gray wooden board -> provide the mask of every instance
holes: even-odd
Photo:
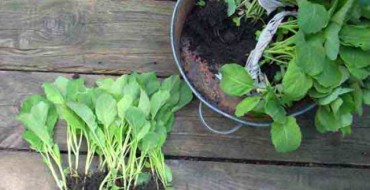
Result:
[[[312,113],[304,117],[300,117],[299,121],[302,127],[304,139],[301,148],[297,151],[290,154],[280,154],[275,152],[270,142],[269,129],[259,129],[250,127],[246,127],[234,134],[226,136],[213,134],[202,127],[197,115],[197,106],[199,102],[195,100],[184,109],[178,112],[174,129],[168,140],[164,149],[167,155],[178,156],[211,157],[233,159],[261,160],[280,161],[305,162],[370,165],[370,130],[367,126],[370,120],[369,115],[369,110],[367,107],[363,117],[357,119],[352,135],[346,138],[341,138],[340,134],[327,134],[323,135],[316,132],[313,126],[313,122]],[[69,77],[72,75],[54,73],[22,72],[0,71],[0,148],[19,149],[28,149],[27,143],[22,140],[22,133],[23,129],[21,124],[14,119],[22,102],[26,97],[35,93],[42,93],[40,85],[45,82],[52,82],[56,77],[61,75]],[[208,110],[205,115],[207,120],[216,127],[226,129],[234,123],[213,114]],[[61,144],[61,148],[65,150],[66,146],[65,136],[66,134],[63,126],[58,126],[56,132],[57,141]],[[90,75],[82,75],[90,86],[93,81],[104,76]]]
[[[56,71],[61,72],[96,73],[126,73],[134,70],[139,72],[154,71],[161,75],[168,75],[177,71],[171,52],[169,34],[170,19],[175,2],[167,1],[141,0],[126,0],[122,1],[100,0],[1,0],[0,4],[0,70]]]
[[[218,190],[234,190],[254,190],[258,189],[269,190],[281,189],[282,190],[304,190],[308,189],[313,190],[345,190],[350,189],[365,190],[370,188],[370,182],[368,181],[370,174],[370,169],[327,168],[315,167],[301,167],[287,166],[265,165],[255,165],[236,163],[177,160],[169,160],[167,161],[173,172],[175,189],[180,190],[203,190],[207,189]],[[47,168],[43,163],[39,154],[28,152],[20,152],[0,151],[0,176],[0,190],[47,190],[56,189],[55,184]]]

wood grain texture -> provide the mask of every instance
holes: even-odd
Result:
[[[150,71],[156,71],[160,75],[167,75],[177,72],[172,56],[169,37],[169,31],[170,19],[175,2],[167,1],[139,0],[123,0],[119,1],[105,0],[1,0],[0,5],[0,70],[56,71],[61,72],[94,73],[108,73],[112,74],[127,73],[134,70],[139,72]]]
[[[353,135],[343,138],[338,134],[327,134],[323,135],[316,132],[314,128],[312,112],[298,119],[302,129],[304,138],[300,149],[294,153],[288,154],[280,154],[276,153],[271,144],[270,139],[269,129],[261,129],[245,127],[236,133],[228,136],[216,135],[206,130],[201,124],[197,115],[197,109],[198,101],[194,101],[184,109],[177,113],[176,123],[173,131],[168,140],[164,149],[167,155],[180,156],[211,157],[232,159],[261,160],[303,162],[329,163],[336,164],[349,164],[370,165],[370,130],[367,126],[370,122],[369,108],[365,108],[365,113],[363,117],[356,119]],[[0,148],[19,149],[28,149],[27,143],[22,138],[23,126],[14,119],[21,104],[26,97],[33,94],[42,92],[40,87],[43,82],[52,82],[56,77],[62,75],[55,73],[21,72],[0,71],[0,112]],[[218,116],[207,110],[205,113],[207,119],[211,124],[220,128],[226,129],[235,124]],[[66,149],[65,132],[64,126],[59,126],[56,131],[56,137],[62,149]],[[105,76],[91,75],[80,75],[87,80],[88,85],[92,85],[96,79]],[[72,77],[67,74],[63,76]]]
[[[202,190],[206,189],[219,190],[257,190],[255,189],[272,190],[278,189],[285,190],[294,190],[298,189],[303,190],[344,190],[349,189],[364,190],[370,188],[370,184],[367,179],[370,174],[370,169],[321,168],[319,167],[298,167],[286,166],[264,165],[255,165],[231,163],[209,162],[190,161],[180,160],[168,160],[167,162],[173,171],[174,181],[174,186],[176,190]],[[14,152],[0,151],[0,165],[5,166],[0,168],[0,190],[29,190],[56,189],[54,182],[48,170],[41,160],[38,154],[26,152]]]

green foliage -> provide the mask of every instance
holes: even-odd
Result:
[[[272,81],[266,79],[266,87],[257,86],[243,67],[233,64],[224,65],[220,70],[222,74],[221,89],[227,94],[244,98],[236,107],[235,115],[239,117],[249,114],[258,114],[263,113],[271,117],[273,123],[271,129],[272,144],[278,152],[290,152],[296,150],[301,142],[301,133],[295,118],[290,116],[286,108],[291,107],[295,102],[310,98],[317,103],[318,107],[315,118],[315,126],[320,133],[331,132],[341,132],[343,136],[351,134],[351,129],[354,114],[363,115],[363,104],[370,105],[370,81],[369,77],[370,71],[370,40],[370,31],[369,24],[370,6],[364,1],[349,0],[319,1],[297,0],[298,12],[297,18],[291,17],[279,26],[274,42],[265,50],[260,65],[268,64],[267,66],[274,64],[279,66]]]
[[[190,88],[176,76],[172,76],[160,82],[154,73],[147,73],[141,74],[133,73],[129,75],[123,75],[115,80],[109,78],[97,80],[97,88],[87,88],[82,79],[70,80],[59,76],[54,83],[46,83],[42,85],[46,97],[35,95],[28,98],[23,104],[18,119],[24,124],[25,130],[23,137],[30,145],[34,149],[42,154],[44,161],[50,169],[60,189],[67,190],[66,174],[79,177],[79,158],[82,141],[85,140],[87,145],[87,157],[84,170],[84,177],[89,176],[90,168],[94,155],[99,155],[100,160],[99,170],[108,173],[99,188],[106,189],[114,189],[118,188],[113,182],[118,179],[122,179],[123,189],[131,189],[134,185],[143,183],[149,178],[143,172],[145,163],[149,163],[152,175],[158,177],[165,187],[170,186],[172,179],[171,170],[164,164],[164,156],[161,150],[174,122],[174,113],[189,103],[193,97]],[[54,141],[54,128],[58,118],[66,122],[68,157],[68,168],[63,169],[58,145]],[[54,164],[56,165],[59,173],[55,170]],[[137,154],[140,150],[142,154]]]

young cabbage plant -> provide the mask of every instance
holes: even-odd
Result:
[[[62,160],[60,151],[58,145],[54,141],[54,128],[56,124],[58,116],[54,105],[44,98],[38,95],[35,95],[28,98],[23,104],[20,113],[17,118],[17,119],[23,123],[25,130],[23,134],[23,138],[30,144],[31,148],[35,150],[40,153],[42,157],[44,162],[49,168],[56,183],[59,188],[63,190],[67,190],[67,185],[65,176],[64,171],[62,167]]]

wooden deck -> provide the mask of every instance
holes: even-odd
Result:
[[[140,72],[153,71],[164,77],[178,72],[171,54],[169,35],[170,18],[175,2],[163,0],[159,1],[149,0],[0,0],[0,7],[0,190],[47,190],[56,188],[48,171],[37,154],[29,150],[27,143],[22,140],[22,125],[15,120],[21,102],[29,95],[41,92],[40,84],[49,82],[61,75],[71,77],[78,74],[90,83],[96,79],[136,71]],[[197,116],[198,101],[194,100],[191,104],[177,114],[175,127],[165,146],[165,154],[174,174],[175,189],[199,189],[204,190],[223,189],[295,189],[321,189],[325,190],[356,189],[370,190],[370,108],[366,106],[364,116],[356,119],[352,136],[343,139],[339,134],[330,134],[322,135],[315,132],[312,113],[299,118],[304,136],[301,148],[296,152],[289,154],[277,154],[270,143],[269,129],[244,128],[229,136],[215,135],[203,128]],[[223,129],[234,124],[206,110],[206,119]],[[58,128],[56,134],[62,150],[66,149],[64,131]]]

